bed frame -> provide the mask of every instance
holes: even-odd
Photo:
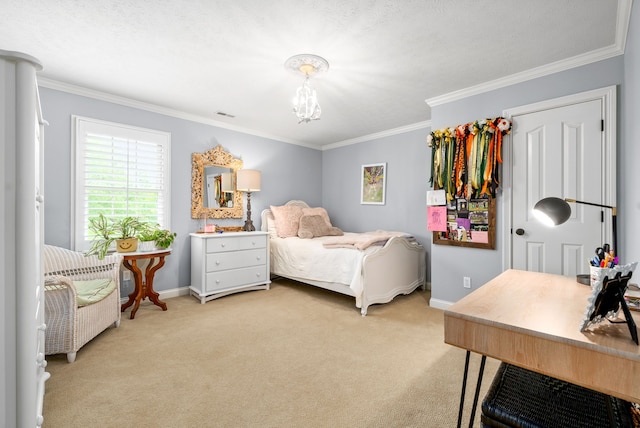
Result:
[[[407,239],[403,237],[393,237],[387,241],[383,248],[376,252],[365,256],[362,263],[363,289],[360,308],[362,316],[366,316],[369,305],[387,303],[400,294],[408,294],[420,287],[424,290],[426,289],[426,259],[424,247],[416,241]],[[355,294],[348,284],[320,281],[288,275],[284,275],[274,270],[275,265],[271,264],[271,275],[283,277],[343,294],[355,297]],[[261,215],[261,231],[268,231],[271,211],[265,208]],[[296,205],[305,208],[309,206],[303,201],[293,199],[284,205]]]

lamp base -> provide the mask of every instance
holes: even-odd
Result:
[[[255,231],[255,228],[251,219],[251,193],[249,190],[247,193],[247,218],[244,225],[243,230],[246,231]]]
[[[249,219],[247,220],[246,220],[244,225],[243,227],[243,231],[255,231],[255,228],[252,221]]]

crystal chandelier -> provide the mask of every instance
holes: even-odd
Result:
[[[303,74],[305,79],[302,85],[297,90],[294,100],[293,112],[298,117],[298,123],[307,122],[320,119],[321,114],[321,110],[316,91],[310,84],[310,78],[312,75],[327,71],[329,67],[328,63],[324,58],[310,54],[301,54],[290,57],[285,63],[285,68],[294,72]]]

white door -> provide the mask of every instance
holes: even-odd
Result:
[[[595,248],[603,243],[603,228],[601,208],[571,202],[572,215],[565,224],[552,228],[546,227],[532,217],[533,206],[542,198],[552,196],[603,204],[603,113],[601,100],[591,100],[578,103],[512,117],[514,125],[512,140],[513,161],[512,166],[513,181],[512,194],[512,267],[516,269],[559,274],[569,276],[588,273],[588,261],[594,254]]]

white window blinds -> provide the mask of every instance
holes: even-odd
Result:
[[[75,171],[75,214],[74,225],[76,250],[85,251],[90,247],[90,238],[88,230],[89,218],[96,217],[101,213],[109,218],[118,219],[128,216],[137,217],[144,221],[159,223],[162,227],[170,229],[169,197],[170,175],[169,157],[170,149],[170,134],[163,132],[79,117],[74,117],[75,125],[76,154]]]

